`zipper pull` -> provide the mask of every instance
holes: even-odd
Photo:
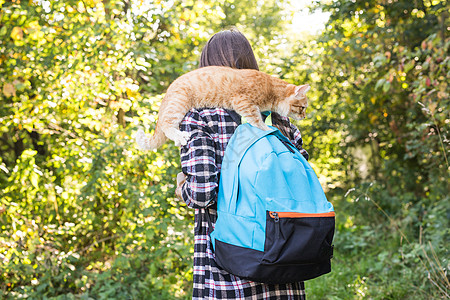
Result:
[[[275,222],[279,222],[279,216],[277,212],[271,212],[270,214],[274,220]]]
[[[277,212],[270,212],[271,217],[274,219],[275,225],[275,240],[278,240],[280,236],[280,220],[279,216]]]

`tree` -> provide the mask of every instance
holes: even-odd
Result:
[[[375,287],[367,297],[407,297],[408,292],[395,289],[380,291],[384,278],[406,276],[410,290],[417,286],[428,297],[445,296],[449,286],[441,266],[445,266],[448,242],[442,235],[448,232],[448,221],[444,211],[448,211],[449,190],[448,177],[450,171],[448,162],[449,150],[448,136],[449,90],[447,81],[449,62],[448,50],[449,46],[447,1],[350,1],[316,1],[316,8],[331,13],[326,29],[317,40],[310,69],[319,104],[315,105],[311,127],[306,136],[315,136],[315,131],[327,132],[326,138],[311,141],[316,156],[321,156],[329,168],[336,170],[328,180],[336,187],[328,194],[339,193],[338,207],[345,212],[339,229],[342,237],[350,239],[335,248],[361,249],[351,255],[383,257],[378,269],[377,261],[371,262],[370,279]],[[380,246],[380,240],[392,238],[392,242],[386,242],[387,251]],[[368,235],[367,242],[360,243],[356,236]],[[359,258],[354,264],[363,264]],[[424,279],[430,274],[430,280]]]
[[[0,257],[3,263],[0,273],[0,290],[3,296],[12,298],[26,295],[37,298],[71,294],[103,298],[140,298],[152,295],[155,299],[181,297],[189,297],[192,275],[192,212],[174,198],[175,174],[180,170],[178,149],[168,143],[157,152],[143,153],[135,149],[133,135],[139,124],[152,131],[160,101],[168,84],[180,75],[196,67],[201,47],[213,33],[229,25],[236,25],[255,41],[257,52],[262,58],[271,54],[265,49],[282,30],[281,8],[272,1],[266,1],[262,6],[254,7],[251,1],[121,1],[115,0],[25,1],[1,1],[0,26],[0,104],[1,155],[0,168]]]

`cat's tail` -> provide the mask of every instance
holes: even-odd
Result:
[[[142,150],[151,150],[156,149],[163,145],[166,141],[167,139],[164,133],[160,130],[155,130],[155,131],[154,135],[150,136],[146,135],[142,128],[139,128],[139,129],[136,134],[135,139],[139,149]]]

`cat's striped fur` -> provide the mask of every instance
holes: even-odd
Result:
[[[166,142],[167,138],[173,140],[176,145],[185,145],[189,138],[188,133],[179,131],[179,125],[187,112],[192,108],[220,107],[234,110],[245,118],[251,124],[263,130],[269,129],[261,117],[261,112],[266,111],[276,112],[283,116],[290,117],[297,120],[305,118],[305,111],[308,106],[306,92],[310,89],[309,85],[296,86],[262,72],[251,69],[236,69],[219,66],[210,66],[208,67],[200,68],[185,74],[176,79],[169,87],[159,109],[157,124],[153,136],[146,136],[142,129],[137,132],[136,139],[138,146],[143,150],[156,149]]]

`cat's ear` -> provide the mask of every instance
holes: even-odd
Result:
[[[310,90],[310,86],[307,84],[303,85],[297,86],[295,88],[295,97],[299,98],[304,97],[309,90]]]

